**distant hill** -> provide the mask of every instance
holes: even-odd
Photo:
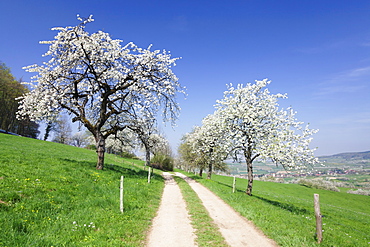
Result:
[[[346,160],[361,159],[369,159],[370,161],[370,151],[367,151],[363,152],[355,152],[341,153],[333,155],[327,156],[321,156],[318,158],[323,159],[342,159]]]
[[[346,167],[356,169],[360,168],[365,169],[370,169],[370,151],[366,151],[364,152],[353,152],[343,153],[327,156],[320,156],[318,157],[320,161],[324,163],[326,167]]]
[[[319,156],[320,166],[319,164],[315,166],[315,169],[325,170],[338,168],[339,169],[352,169],[357,170],[370,169],[370,150],[365,152],[355,152],[341,153],[333,155],[325,156]],[[271,162],[254,162],[254,173],[258,175],[259,174],[274,173],[280,171],[284,171],[284,168]],[[243,175],[247,174],[246,167],[246,163],[228,163],[231,173],[232,174],[236,174]],[[321,167],[321,163],[325,165]]]

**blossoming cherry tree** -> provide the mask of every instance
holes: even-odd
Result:
[[[278,99],[287,97],[286,95],[280,94],[271,94],[266,87],[270,82],[266,79],[253,84],[239,85],[235,88],[230,85],[227,91],[225,91],[223,99],[218,101],[216,105],[215,120],[219,121],[219,125],[218,133],[223,133],[223,142],[232,157],[239,159],[243,157],[247,165],[248,177],[248,186],[246,192],[248,195],[252,195],[253,178],[253,163],[256,159],[260,159],[264,161],[269,160],[281,165],[286,169],[298,169],[303,168],[310,164],[318,163],[318,159],[313,156],[314,149],[310,149],[309,145],[312,139],[312,135],[319,130],[309,129],[307,125],[303,127],[303,122],[299,122],[295,117],[295,113],[291,108],[285,109],[279,109]]]
[[[183,93],[183,87],[179,84],[178,79],[171,69],[179,58],[171,58],[170,52],[156,50],[152,51],[150,46],[144,50],[131,43],[121,46],[121,40],[112,39],[109,34],[101,31],[90,34],[85,30],[85,25],[93,21],[92,15],[87,19],[78,18],[81,24],[74,26],[52,28],[58,32],[53,41],[43,41],[39,43],[49,44],[49,50],[43,55],[51,58],[41,65],[33,65],[26,67],[27,71],[38,73],[33,77],[34,89],[21,98],[18,114],[19,119],[28,115],[32,120],[41,121],[51,119],[61,112],[65,112],[72,116],[72,122],[79,122],[87,128],[94,136],[98,153],[97,169],[103,169],[104,163],[105,140],[110,136],[126,128],[132,121],[132,116],[149,116],[156,117],[157,112],[162,111],[162,120],[174,122],[178,118],[179,108],[176,98],[178,93]]]

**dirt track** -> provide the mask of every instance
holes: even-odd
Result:
[[[161,206],[158,211],[157,217],[154,219],[152,229],[148,237],[148,242],[147,246],[159,247],[186,246],[196,246],[194,231],[191,226],[189,216],[186,210],[186,204],[182,197],[180,189],[169,173],[163,173],[166,179],[166,183],[162,198]],[[264,247],[277,246],[275,242],[268,238],[249,221],[240,215],[218,197],[202,185],[187,177],[180,173],[176,173],[177,176],[184,178],[198,195],[209,214],[219,228],[221,233],[229,245],[233,247],[245,246],[258,247]]]
[[[152,229],[148,237],[148,241],[147,246],[152,247],[191,247],[195,246],[195,237],[188,213],[186,209],[186,204],[183,198],[179,187],[172,177],[172,175],[168,173],[164,173],[163,175],[165,179],[165,187],[163,192],[161,204],[156,216],[153,221]]]

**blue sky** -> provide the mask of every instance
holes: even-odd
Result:
[[[79,24],[75,15],[87,16],[92,14],[95,20],[88,29],[92,32],[100,30],[110,33],[113,38],[124,40],[124,43],[132,41],[143,48],[153,43],[153,49],[167,49],[176,57],[182,57],[174,70],[183,85],[187,87],[188,99],[178,98],[182,108],[181,115],[174,130],[165,126],[163,130],[175,150],[180,141],[181,136],[192,129],[193,125],[200,125],[202,118],[214,111],[215,100],[222,98],[227,84],[247,83],[259,79],[269,78],[272,82],[269,87],[271,93],[287,93],[289,98],[279,102],[282,107],[292,106],[298,113],[296,118],[321,131],[314,135],[313,147],[319,147],[315,155],[326,155],[344,152],[370,150],[370,1],[360,0],[353,1],[305,0],[296,1],[234,0],[223,1],[213,0],[131,1],[97,0],[29,1],[12,0],[0,2],[0,60],[10,67],[14,76],[28,82],[31,74],[22,70],[23,66],[46,61],[41,55],[47,50],[47,46],[39,44],[39,40],[52,40],[56,32],[49,29],[53,27]]]

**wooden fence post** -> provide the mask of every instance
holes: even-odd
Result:
[[[316,221],[316,234],[318,243],[321,243],[322,241],[323,236],[322,235],[322,217],[320,211],[319,194],[314,194],[314,205]]]
[[[236,178],[234,175],[233,180],[233,193],[235,193],[236,182]]]
[[[151,179],[151,171],[152,169],[149,165],[148,170],[148,183],[150,183]]]
[[[121,176],[120,185],[120,210],[123,214],[124,208],[124,176]]]

